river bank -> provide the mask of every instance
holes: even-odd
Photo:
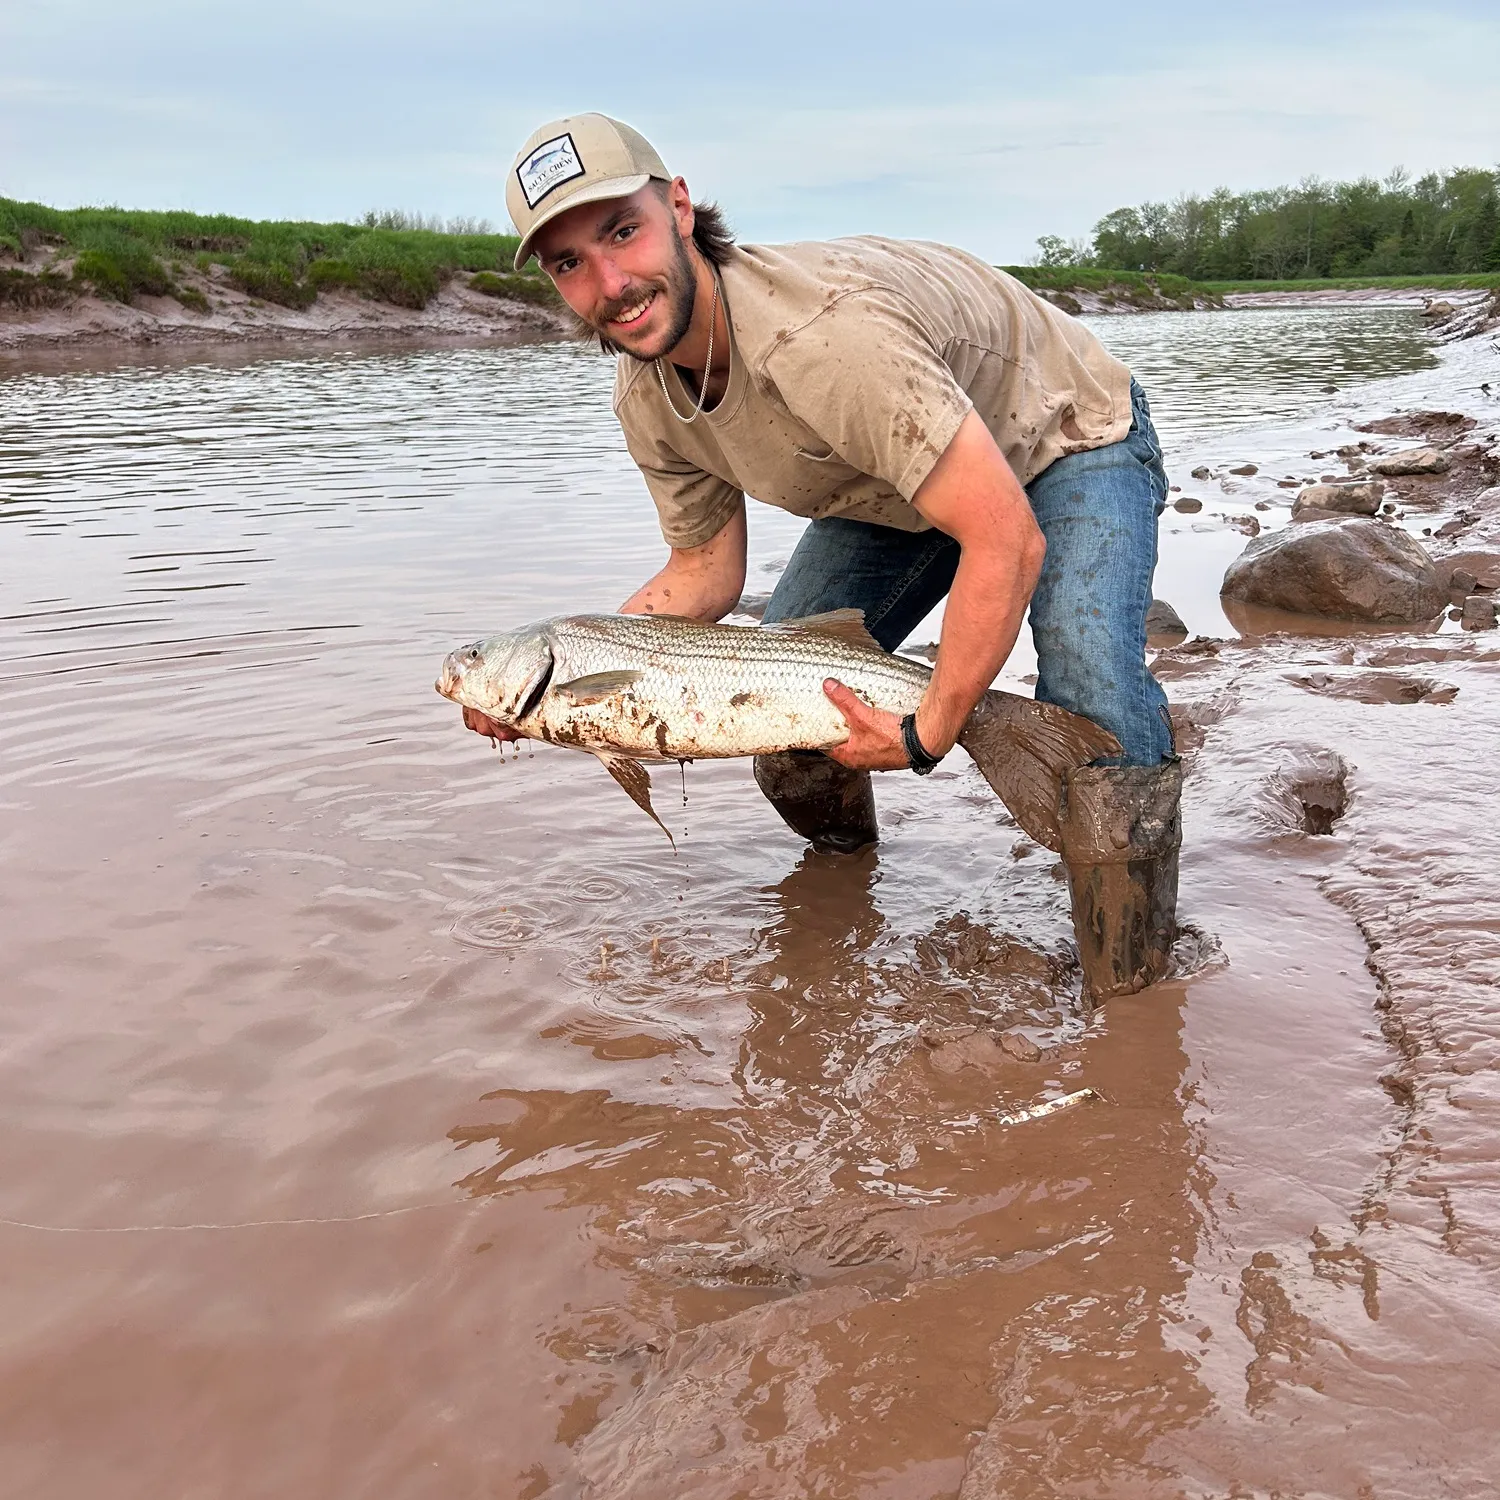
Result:
[[[813,857],[767,810],[740,762],[663,769],[655,790],[676,854],[587,757],[548,747],[502,760],[430,688],[442,653],[484,631],[568,609],[611,608],[661,560],[653,514],[610,411],[611,363],[583,347],[334,349],[257,345],[15,353],[1,369],[0,525],[10,566],[0,577],[0,926],[9,983],[0,1086],[0,1452],[20,1493],[497,1495],[534,1500],[725,1500],[740,1495],[1002,1500],[1245,1494],[1479,1500],[1493,1488],[1494,1345],[1500,1334],[1500,873],[1489,750],[1500,733],[1500,635],[1447,619],[1390,627],[1229,615],[1217,589],[1250,532],[1287,528],[1300,489],[1432,445],[1447,467],[1385,479],[1391,518],[1449,568],[1492,543],[1500,381],[1488,338],[1437,346],[1410,308],[1157,312],[1092,323],[1149,388],[1173,483],[1156,583],[1191,635],[1154,653],[1187,759],[1180,975],[1141,997],[1083,1006],[1056,861],[1018,833],[960,754],[928,778],[880,777],[881,847],[852,861]],[[779,576],[801,527],[760,506],[750,516],[752,588]],[[1035,666],[1023,645],[1001,682],[1021,686]]]
[[[324,290],[308,307],[290,307],[255,296],[234,283],[221,267],[183,275],[181,291],[196,293],[196,300],[185,303],[178,294],[154,296],[138,292],[129,303],[92,294],[71,296],[48,308],[0,307],[0,353],[152,345],[191,347],[219,344],[328,343],[447,340],[483,344],[565,337],[571,324],[557,308],[544,302],[487,293],[474,285],[481,277],[459,274],[443,283],[421,307],[402,307],[341,289]]]

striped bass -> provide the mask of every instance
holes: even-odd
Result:
[[[528,737],[593,753],[638,805],[657,821],[644,762],[689,761],[833,748],[848,740],[848,725],[822,688],[833,677],[873,707],[901,715],[917,710],[933,669],[883,650],[866,631],[860,610],[841,611],[759,627],[711,624],[667,615],[578,615],[549,619],[460,648],[447,656],[435,687],[440,694]],[[1054,851],[1060,847],[1057,814],[1064,774],[1076,767],[1121,752],[1117,740],[1090,721],[1054,705],[991,689],[976,707],[958,740],[1025,832]]]

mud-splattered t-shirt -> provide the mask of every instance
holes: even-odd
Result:
[[[978,411],[1023,485],[1060,456],[1122,440],[1130,426],[1129,374],[1081,324],[1041,299],[1016,279],[964,252],[935,244],[860,237],[825,242],[735,247],[720,274],[733,340],[731,377],[722,400],[690,426],[673,418],[652,365],[621,355],[613,401],[631,454],[643,472],[669,545],[692,548],[709,540],[731,519],[744,494],[805,517],[842,516],[916,532],[930,525],[910,502],[971,409]],[[681,412],[692,410],[695,397],[666,365],[667,384]]]

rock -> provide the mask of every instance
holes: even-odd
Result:
[[[1262,500],[1255,502],[1254,509],[1261,511],[1269,511],[1272,507],[1271,502]]]
[[[1474,594],[1466,599],[1462,608],[1461,623],[1463,629],[1473,631],[1495,628],[1500,614],[1500,605],[1493,596],[1482,594]]]
[[[1475,588],[1486,590],[1500,590],[1500,547],[1490,546],[1469,546],[1449,555],[1443,563],[1446,568],[1462,572],[1473,579]]]
[[[1316,522],[1282,529],[1252,540],[1226,572],[1220,594],[1229,599],[1297,613],[1377,621],[1427,621],[1439,616],[1448,600],[1447,584],[1429,554],[1407,534],[1388,524],[1361,517]]]
[[[1020,1061],[1033,1062],[1039,1060],[1042,1054],[1039,1046],[1022,1031],[1009,1031],[999,1035],[999,1045],[1006,1054]]]
[[[1310,509],[1353,515],[1375,515],[1380,507],[1384,486],[1379,480],[1357,483],[1310,484],[1300,491],[1293,505],[1293,518],[1297,518],[1299,512]]]
[[[1192,497],[1184,496],[1173,502],[1173,506],[1178,512],[1190,514],[1200,512],[1203,508],[1202,500]]]
[[[1437,528],[1434,535],[1440,538],[1448,538],[1460,535],[1475,525],[1480,519],[1478,513],[1470,511],[1460,511],[1455,517]]]
[[[1252,515],[1227,515],[1226,519],[1229,526],[1251,537],[1259,535],[1262,529],[1261,525],[1258,519]]]
[[[1212,477],[1212,470],[1207,466],[1198,466],[1191,471],[1191,477],[1197,480],[1206,481]]]
[[[1311,522],[1344,519],[1344,513],[1310,506],[1294,506],[1291,517],[1291,523],[1307,523]]]
[[[1423,447],[1404,451],[1371,460],[1368,465],[1369,471],[1386,476],[1427,475],[1447,472],[1452,465],[1448,455],[1433,447]]]
[[[1472,573],[1460,567],[1452,571],[1449,584],[1450,592],[1467,596],[1475,591],[1477,584],[1477,577]]]
[[[1173,607],[1165,601],[1153,599],[1145,617],[1147,640],[1149,645],[1172,645],[1187,639],[1188,629]]]
[[[1475,419],[1462,413],[1437,410],[1417,410],[1355,425],[1357,431],[1388,436],[1427,437],[1437,429],[1461,432],[1471,431],[1477,424]]]
[[[1234,475],[1243,476],[1250,476],[1258,473],[1258,466],[1252,463],[1246,463],[1229,469],[1228,472]]]

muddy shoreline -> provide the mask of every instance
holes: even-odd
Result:
[[[30,310],[0,307],[0,356],[63,349],[111,350],[138,347],[204,347],[277,345],[346,347],[355,344],[459,342],[480,346],[566,337],[571,325],[562,313],[551,308],[510,298],[496,298],[471,289],[466,277],[452,277],[421,310],[378,302],[347,291],[324,290],[310,308],[294,309],[255,298],[236,287],[220,267],[214,273],[182,272],[183,283],[199,294],[207,311],[197,311],[171,296],[139,296],[130,305],[87,294],[56,308]]]
[[[572,324],[563,312],[538,304],[487,296],[471,289],[465,276],[446,282],[423,310],[401,308],[342,291],[324,291],[308,310],[288,308],[247,295],[220,270],[213,273],[182,272],[182,279],[210,310],[200,312],[170,296],[139,296],[132,305],[84,294],[62,307],[30,310],[0,307],[0,356],[59,349],[150,347],[205,348],[235,344],[341,346],[387,342],[466,342],[478,345],[568,337]],[[1443,292],[1413,288],[1230,293],[1211,304],[1234,308],[1372,305],[1433,308],[1437,337],[1470,337],[1500,325],[1500,297],[1478,292]],[[1163,296],[1077,288],[1063,293],[1044,289],[1040,294],[1073,315],[1125,317],[1166,310],[1194,311]]]

